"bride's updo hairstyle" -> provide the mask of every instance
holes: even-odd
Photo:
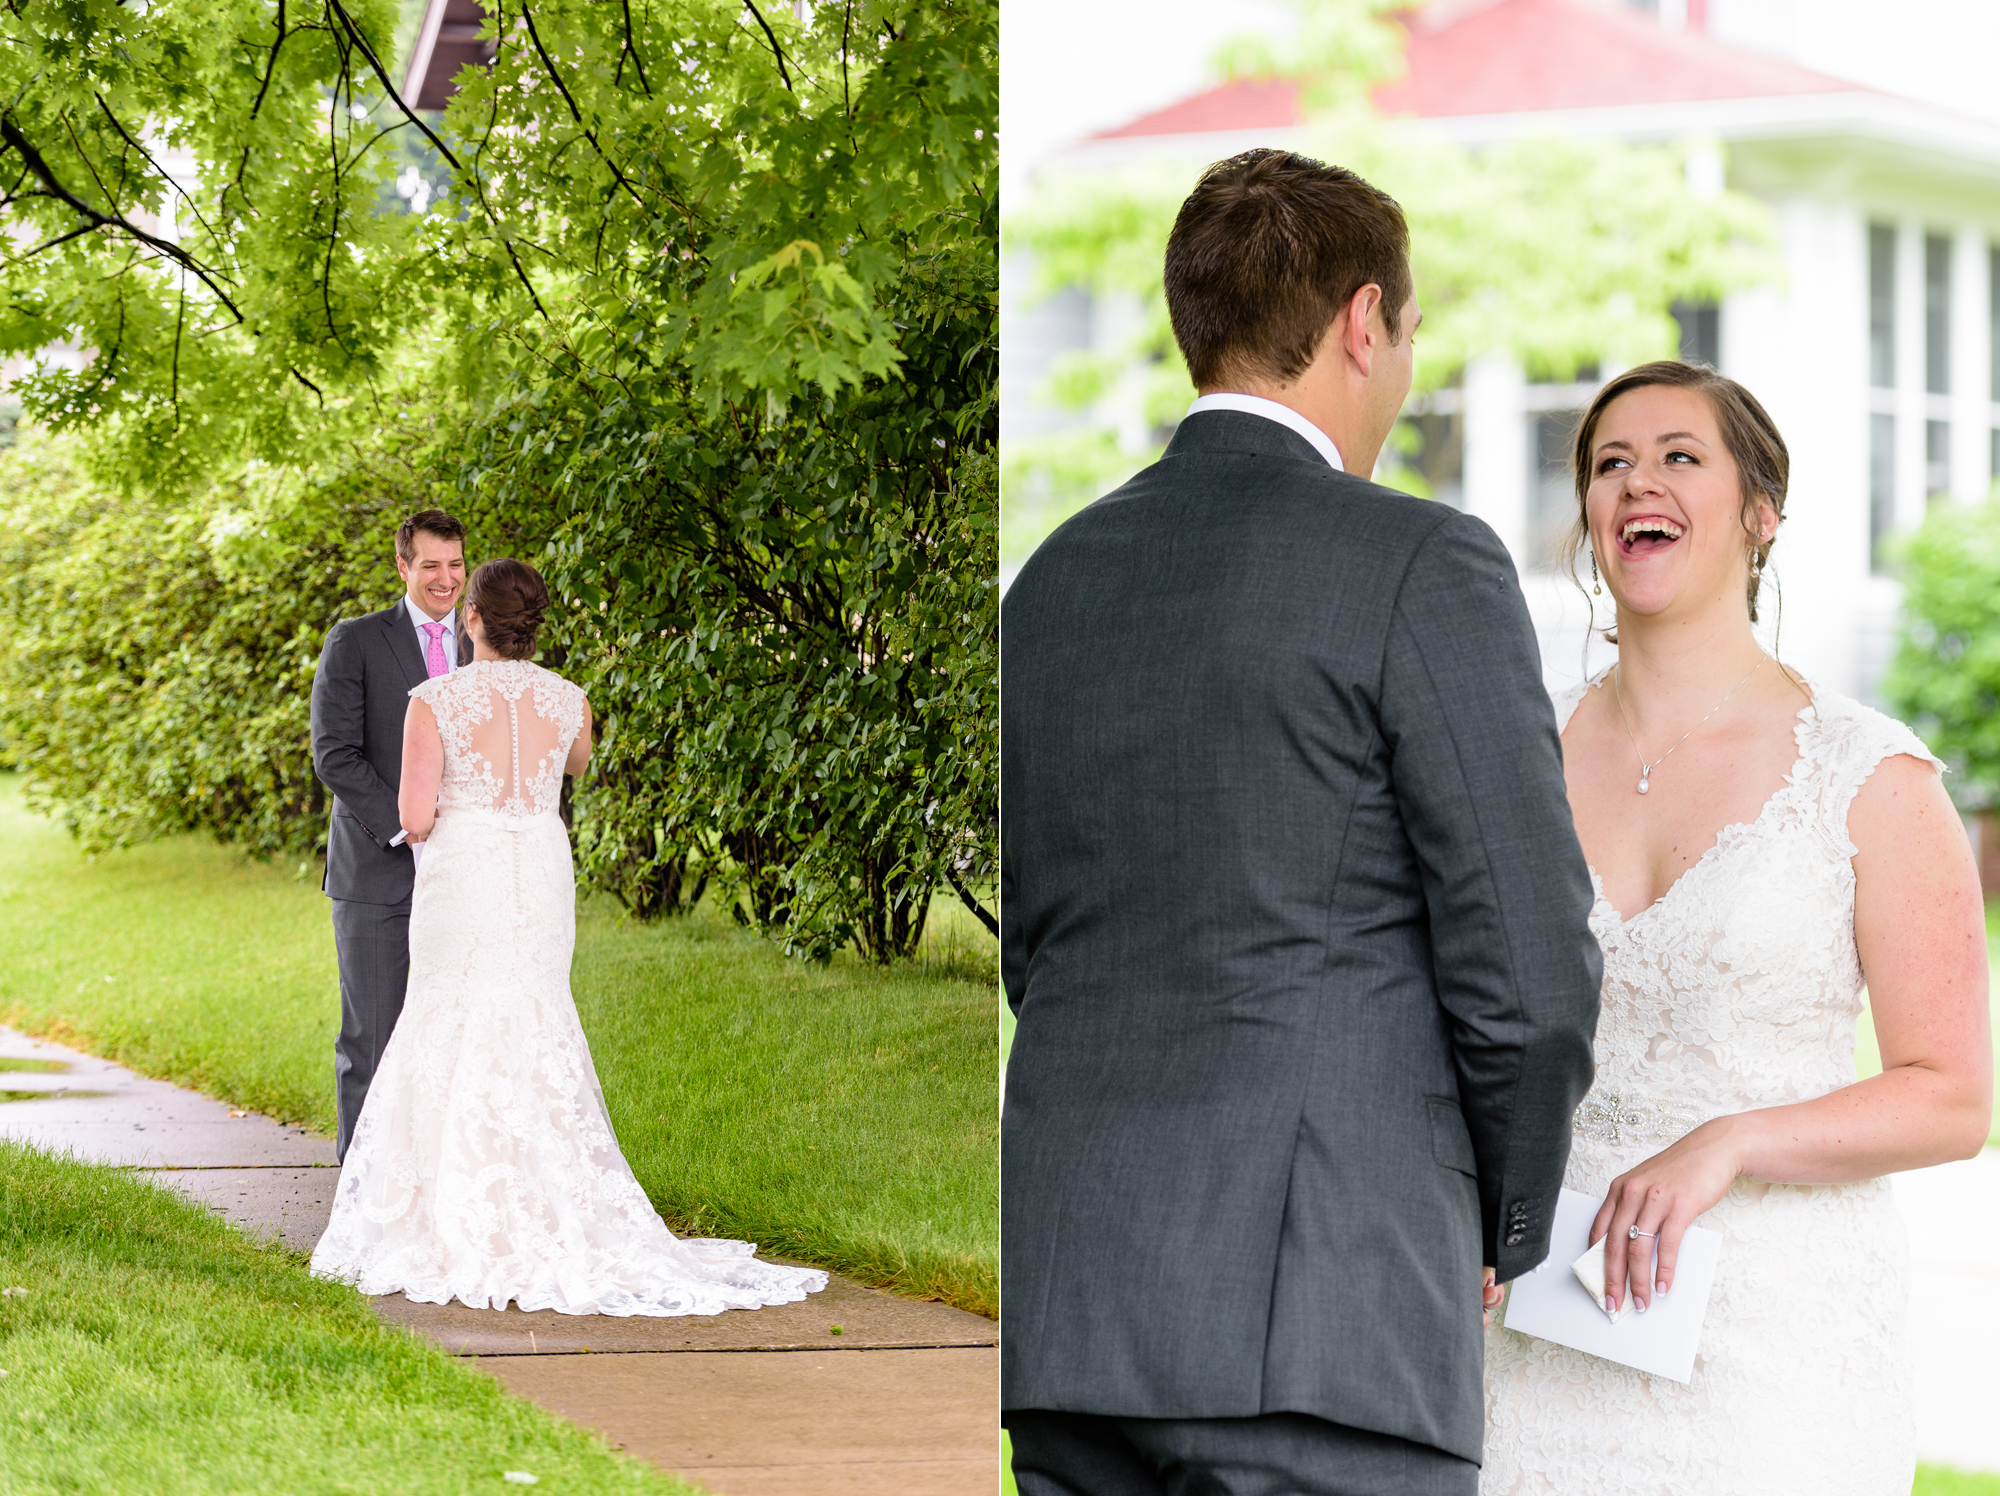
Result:
[[[478,610],[487,645],[505,659],[526,660],[534,654],[537,634],[550,600],[546,584],[534,568],[511,557],[485,561],[475,570],[467,589],[467,605]]]
[[[1588,543],[1587,497],[1592,478],[1592,452],[1596,430],[1607,407],[1620,396],[1645,386],[1663,386],[1696,391],[1706,398],[1715,417],[1721,439],[1739,469],[1746,551],[1755,549],[1758,572],[1767,567],[1775,540],[1757,543],[1759,499],[1770,503],[1782,524],[1789,477],[1789,456],[1786,444],[1764,407],[1744,386],[1704,365],[1662,359],[1637,366],[1608,381],[1595,397],[1576,431],[1571,460],[1579,515],[1562,546],[1562,560],[1580,589],[1575,564]],[[1757,622],[1761,576],[1754,573],[1747,578],[1746,597],[1750,621]],[[1605,630],[1605,638],[1615,643],[1615,630]]]

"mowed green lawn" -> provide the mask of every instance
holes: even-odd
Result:
[[[454,1496],[521,1489],[504,1478],[509,1471],[533,1475],[541,1492],[698,1496],[698,1488],[619,1453],[598,1437],[503,1392],[498,1383],[424,1339],[384,1325],[352,1289],[312,1279],[297,1255],[238,1233],[200,1206],[118,1170],[77,1164],[0,1140],[0,1285],[25,1292],[0,1297],[0,1491],[16,1496],[103,1492],[129,1496],[231,1496],[253,1492]]]
[[[709,913],[649,926],[621,920],[615,905],[589,899],[582,908],[573,987],[613,1120],[635,1173],[676,1227],[755,1240],[772,1254],[802,1258],[905,1293],[936,1297],[991,1315],[997,1303],[997,1051],[993,940],[959,907],[940,901],[925,959],[888,972],[845,958],[814,969]],[[200,837],[175,837],[87,860],[63,831],[21,807],[17,775],[0,774],[0,1020],[282,1119],[332,1131],[332,1043],[340,1017],[330,918],[316,879],[258,864]]]

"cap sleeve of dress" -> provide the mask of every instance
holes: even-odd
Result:
[[[1857,851],[1847,833],[1847,815],[1856,793],[1885,759],[1904,754],[1930,764],[1941,775],[1948,768],[1909,727],[1893,717],[1838,694],[1815,690],[1816,721],[1805,756],[1818,783],[1818,799],[1828,832],[1846,857]]]
[[[1577,683],[1554,694],[1552,700],[1559,734],[1565,731],[1574,713],[1588,691],[1600,685],[1608,673],[1609,667],[1587,681]]]

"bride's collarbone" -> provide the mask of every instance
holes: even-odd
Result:
[[[1618,717],[1580,708],[1563,734],[1566,783],[1579,840],[1609,902],[1627,919],[1657,902],[1716,845],[1726,828],[1754,823],[1783,788],[1797,763],[1796,709],[1781,714],[1760,703],[1760,709],[1712,724],[1666,755],[1663,744],[1646,743],[1656,757],[1644,763]]]

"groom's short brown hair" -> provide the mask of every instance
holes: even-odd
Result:
[[[1291,152],[1258,148],[1210,166],[1180,209],[1166,248],[1164,277],[1169,316],[1194,385],[1202,389],[1245,377],[1287,382],[1308,367],[1328,329],[1357,291],[1371,283],[1381,287],[1383,319],[1392,343],[1401,337],[1401,312],[1412,293],[1407,222],[1397,202],[1353,172]]]
[[[415,536],[419,531],[431,534],[441,539],[463,541],[466,534],[466,528],[459,520],[442,510],[429,509],[412,514],[397,529],[395,542],[397,555],[407,564],[414,563],[416,557]]]

